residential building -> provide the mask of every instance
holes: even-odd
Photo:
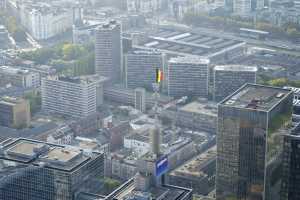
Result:
[[[222,100],[237,90],[245,84],[248,83],[256,83],[256,78],[257,68],[255,67],[240,65],[224,65],[222,66],[216,66],[214,67],[213,78],[213,99],[218,102]]]
[[[168,62],[167,71],[167,75],[166,73],[168,83],[167,90],[168,95],[172,97],[193,96],[206,98],[208,95],[208,77],[209,71],[208,66],[210,60],[197,57],[177,57],[175,58],[171,58]]]
[[[125,56],[125,83],[127,87],[132,88],[142,87],[147,89],[148,90],[152,91],[153,86],[152,85],[156,80],[155,81],[156,72],[155,74],[156,69],[160,69],[160,70],[164,71],[164,58],[163,54],[157,51],[153,50],[135,50],[128,52]]]
[[[72,9],[67,9],[50,4],[43,2],[33,2],[27,1],[29,2],[24,2],[20,3],[20,8],[19,12],[21,23],[34,38],[38,40],[46,40],[56,36],[63,33],[68,30],[72,28],[72,22],[73,18],[72,14]]]
[[[24,128],[29,126],[31,120],[30,105],[28,101],[24,99],[19,98],[7,97],[3,97],[0,102],[0,125],[3,126],[15,128]]]
[[[92,114],[96,113],[97,106],[99,105],[97,98],[102,98],[102,95],[98,96],[98,95],[103,93],[98,91],[103,89],[102,84],[106,79],[102,77],[95,75],[90,76],[72,77],[67,77],[51,76],[42,79],[42,86],[41,90],[42,96],[42,109],[46,112],[59,114],[73,117],[77,118],[86,117]]]
[[[281,168],[281,159],[283,140],[280,136],[288,131],[292,123],[292,111],[293,95],[292,91],[273,87],[251,84],[247,84],[221,102],[218,107],[217,158],[216,189],[217,200],[238,199],[267,199],[278,200],[280,195],[280,191],[277,186],[280,185],[281,177],[278,172]]]
[[[96,31],[95,52],[95,70],[96,74],[107,77],[113,82],[121,82],[121,73],[123,72],[122,67],[122,44],[121,37],[122,31],[121,24],[115,21],[109,21],[111,22],[99,26]]]
[[[146,90],[143,88],[138,88],[134,90],[135,98],[135,109],[140,110],[138,111],[145,112],[146,110]]]
[[[55,144],[64,145],[70,145],[72,141],[73,137],[74,139],[74,134],[69,126],[64,126],[59,128],[53,133],[47,136],[47,142]]]
[[[299,173],[300,151],[300,140],[299,133],[300,133],[299,129],[300,127],[298,123],[295,128],[289,133],[285,135],[284,136],[283,150],[282,161],[282,179],[280,196],[280,200],[296,200],[300,198],[300,187],[299,189],[300,183]]]
[[[84,184],[95,177],[103,177],[104,167],[104,158],[103,154],[94,152],[86,152],[74,147],[73,148],[43,142],[34,140],[20,138],[16,140],[4,143],[1,147],[1,151],[2,155],[0,159],[1,166],[0,187],[0,199],[11,200],[22,200],[26,199],[35,200],[57,200],[61,199],[68,200],[73,200],[77,192],[84,191],[89,186]]]
[[[33,72],[29,70],[17,67],[7,66],[0,66],[0,86],[12,85],[13,86],[27,88],[38,88],[40,85],[40,74],[36,72]]]

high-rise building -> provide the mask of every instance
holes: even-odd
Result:
[[[98,99],[103,99],[103,89],[102,85],[105,78],[95,75],[91,76],[71,77],[63,77],[53,76],[42,79],[42,109],[47,112],[60,114],[75,117],[86,117],[89,115],[96,113],[96,109],[99,104],[103,101]]]
[[[26,69],[12,67],[10,66],[0,66],[0,86],[4,86],[8,84],[10,84],[17,87],[31,88],[36,88],[40,86],[40,74],[36,72],[32,72]]]
[[[1,155],[0,162],[1,166],[0,185],[0,200],[22,200],[26,199],[35,200],[73,200],[75,196],[76,192],[83,191],[89,186],[85,185],[88,181],[96,177],[102,177],[104,172],[104,157],[102,153],[88,152],[73,147],[69,147],[20,138],[16,140],[8,142],[1,146]]]
[[[108,23],[100,26],[96,30],[95,53],[95,70],[96,74],[107,77],[113,82],[119,82],[121,77],[122,69],[122,47],[121,34],[122,30],[121,29],[121,25],[115,21],[112,21]]]
[[[172,58],[168,61],[167,71],[166,75],[168,84],[167,85],[167,91],[169,96],[175,97],[190,96],[194,96],[207,97],[208,93],[208,74],[209,74],[208,70],[209,60],[207,59],[196,57],[178,57]]]
[[[143,88],[136,88],[134,94],[135,92],[135,109],[142,111],[140,112],[145,112],[146,110],[146,90]]]
[[[31,117],[30,110],[30,105],[28,101],[24,99],[19,99],[11,97],[3,97],[0,102],[0,125],[8,127],[19,128],[24,128],[29,126],[30,124]]]
[[[155,83],[155,71],[157,68],[163,71],[164,67],[163,54],[157,51],[151,50],[145,51],[147,50],[142,50],[144,51],[132,51],[128,52],[125,56],[125,82],[127,87],[132,88],[143,87],[149,90],[152,90],[152,84]]]
[[[218,111],[217,153],[216,192],[217,200],[224,200],[233,199],[242,200],[246,199],[261,200],[279,200],[279,189],[281,177],[279,173],[280,169],[283,139],[281,135],[286,132],[291,123],[293,95],[291,91],[279,88],[251,84],[247,84],[219,104]]]
[[[282,178],[280,196],[280,200],[296,200],[300,199],[300,173],[299,169],[300,157],[300,124],[297,124],[297,125],[290,134],[286,134],[284,137],[283,151],[282,162]]]
[[[231,94],[237,90],[242,86],[247,83],[256,83],[256,75],[257,69],[258,68],[254,67],[239,65],[226,65],[224,66],[218,66],[214,67],[213,80],[214,82],[213,87],[213,97],[215,101],[220,101]]]

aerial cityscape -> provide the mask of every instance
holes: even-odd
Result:
[[[300,200],[300,0],[0,0],[0,200]]]

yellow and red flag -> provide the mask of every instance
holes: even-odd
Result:
[[[157,67],[156,72],[156,83],[160,83],[163,79],[163,72],[159,69]]]

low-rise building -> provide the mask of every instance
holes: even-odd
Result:
[[[11,85],[18,87],[29,88],[36,88],[40,86],[40,77],[39,73],[33,72],[29,70],[18,67],[6,66],[0,66],[0,86],[4,86]]]
[[[214,146],[202,153],[193,159],[187,162],[170,172],[168,176],[169,183],[174,185],[175,184],[182,187],[189,187],[193,189],[194,193],[203,195],[207,195],[214,187],[215,181],[216,159],[217,154],[216,150],[216,146]]]

